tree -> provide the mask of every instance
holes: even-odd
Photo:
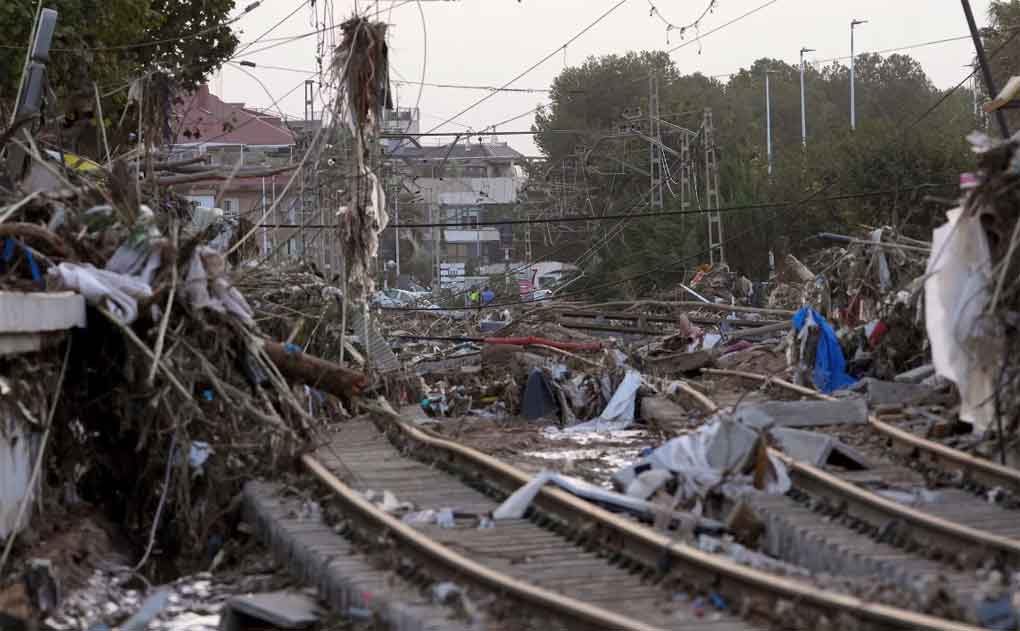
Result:
[[[191,90],[232,56],[238,41],[230,27],[224,25],[235,5],[234,0],[49,0],[45,6],[57,10],[59,15],[48,71],[50,85],[58,96],[71,100],[93,94],[92,82],[96,82],[106,94],[139,77],[143,72],[156,71],[173,78],[177,90]],[[5,36],[5,43],[23,45],[20,49],[0,48],[0,99],[8,109],[12,107],[33,25],[35,4],[28,2],[0,2],[0,30]],[[119,92],[122,101],[125,91]]]
[[[553,174],[584,150],[581,185],[566,202],[563,184],[549,186],[548,205],[591,208],[596,215],[644,211],[649,185],[649,143],[633,134],[625,135],[628,127],[647,134],[648,77],[653,70],[659,78],[660,114],[664,144],[678,150],[682,127],[697,133],[692,149],[701,181],[701,122],[705,108],[712,108],[720,168],[722,206],[803,200],[813,194],[823,198],[844,193],[903,189],[903,194],[823,202],[815,201],[767,209],[727,212],[723,216],[726,257],[731,266],[760,279],[766,275],[769,249],[779,249],[782,235],[796,254],[817,244],[811,237],[819,231],[856,231],[860,225],[902,225],[907,218],[918,236],[924,236],[934,216],[909,215],[910,206],[923,195],[910,188],[918,184],[955,184],[959,173],[973,167],[964,137],[975,125],[968,92],[958,91],[945,95],[936,90],[916,60],[904,55],[861,55],[856,60],[857,130],[849,129],[849,70],[841,64],[805,69],[808,139],[807,148],[801,146],[800,68],[777,60],[761,59],[722,82],[699,74],[684,75],[662,53],[632,53],[587,59],[581,66],[565,69],[552,85],[551,104],[536,117],[536,141],[548,158],[545,173]],[[598,256],[587,259],[587,283],[602,297],[632,295],[674,283],[683,271],[708,260],[705,215],[665,216],[626,222],[621,232],[613,232],[616,221],[599,222],[594,232],[536,251],[536,255],[573,256],[596,247]],[[666,152],[664,210],[679,210],[676,159]],[[767,172],[764,77],[769,70],[774,158],[772,177]],[[631,121],[623,114],[641,109]],[[600,237],[614,235],[600,248]],[[532,180],[532,189],[541,189],[541,181]],[[585,130],[581,135],[561,132],[567,130]],[[528,201],[544,199],[536,193]]]

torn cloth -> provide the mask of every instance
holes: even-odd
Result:
[[[846,364],[842,349],[832,328],[823,316],[812,308],[804,306],[792,318],[794,329],[798,332],[811,320],[817,325],[821,334],[818,341],[813,374],[813,380],[816,387],[825,394],[848,387],[857,381],[846,373]]]

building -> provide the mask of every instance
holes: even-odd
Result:
[[[202,85],[193,93],[184,96],[175,107],[172,124],[176,134],[173,145],[169,149],[171,161],[204,156],[208,157],[208,165],[249,170],[269,170],[299,162],[304,139],[320,127],[321,121],[285,120],[277,113],[246,107],[244,103],[225,101],[210,92],[207,85]],[[261,255],[298,256],[315,259],[320,253],[305,246],[306,233],[293,228],[302,221],[302,173],[284,196],[284,191],[294,172],[289,171],[263,177],[233,179],[226,183],[216,180],[177,185],[175,191],[202,207],[220,207],[228,218],[237,217],[249,225],[256,225],[277,200],[276,211],[264,218],[265,226],[258,235],[258,249]]]
[[[396,144],[390,155],[391,160],[398,163],[404,191],[410,192],[418,209],[417,214],[429,223],[476,224],[509,216],[516,205],[524,180],[521,164],[524,156],[503,142],[493,140],[488,142],[461,142],[440,146],[424,146],[408,141]],[[433,259],[434,278],[440,278],[439,271],[444,264],[465,264],[469,272],[485,265],[508,260],[513,244],[512,226],[474,226],[454,225],[448,228],[428,228],[421,233],[421,240],[431,252]]]

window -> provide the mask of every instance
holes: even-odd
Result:
[[[225,198],[221,200],[221,208],[224,214],[224,218],[229,219],[235,219],[239,216],[240,206],[240,200],[237,198]]]

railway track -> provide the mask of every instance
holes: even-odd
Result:
[[[965,454],[910,433],[871,416],[870,427],[889,440],[899,450],[926,461],[927,468],[950,464],[959,476],[960,488],[940,488],[931,500],[908,505],[889,499],[877,491],[886,482],[918,486],[925,481],[910,469],[886,461],[870,472],[830,472],[796,461],[774,451],[789,467],[794,489],[785,497],[753,497],[750,501],[767,523],[765,549],[774,556],[818,572],[827,571],[842,575],[879,576],[907,585],[937,577],[943,588],[955,595],[958,602],[969,604],[983,583],[975,569],[999,568],[1006,576],[1020,560],[1020,520],[1017,512],[987,501],[984,492],[990,483],[1011,491],[1017,487],[1018,472]],[[708,374],[743,378],[777,385],[820,400],[832,398],[767,376],[735,371],[705,370]],[[686,393],[708,412],[718,411],[713,401],[691,389]],[[959,607],[951,614],[957,617],[965,615]]]
[[[533,501],[530,519],[501,521],[488,528],[486,518],[501,500],[531,479],[526,473],[465,446],[439,438],[401,421],[392,411],[379,411],[372,422],[364,420],[347,423],[332,444],[304,457],[305,467],[329,488],[347,524],[364,539],[387,542],[414,561],[411,572],[438,579],[449,578],[482,590],[481,601],[490,602],[496,594],[509,604],[497,609],[502,628],[532,628],[536,620],[568,628],[741,630],[770,628],[901,629],[964,630],[972,626],[879,604],[745,567],[722,557],[708,554],[551,487],[543,489]],[[454,528],[405,523],[364,499],[368,491],[391,491],[399,500],[434,509],[456,507]],[[725,612],[699,609],[677,594],[697,594],[725,601]]]

